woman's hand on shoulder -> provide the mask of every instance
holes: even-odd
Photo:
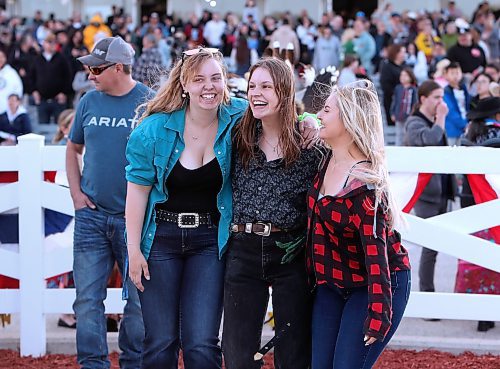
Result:
[[[313,147],[317,142],[319,138],[319,131],[320,127],[318,123],[317,119],[312,116],[307,116],[299,122],[299,131],[302,137],[302,141],[301,146],[304,149],[309,149]]]

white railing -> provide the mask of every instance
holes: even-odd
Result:
[[[65,148],[60,146],[44,146],[44,137],[32,134],[19,137],[19,144],[15,147],[0,147],[0,171],[19,171],[19,182],[0,187],[0,213],[19,207],[19,252],[0,248],[0,274],[20,280],[20,289],[0,290],[0,313],[20,313],[20,355],[42,356],[46,350],[46,337],[45,314],[60,313],[71,313],[75,294],[74,289],[46,289],[45,279],[72,270],[72,249],[44,250],[43,208],[73,215],[73,205],[67,188],[43,181],[43,172],[65,170]],[[469,235],[469,233],[499,225],[500,199],[427,219],[405,215],[410,227],[403,232],[404,243],[427,247],[488,268],[500,272],[500,247],[484,240]],[[500,150],[485,148],[432,147],[422,148],[387,147],[388,163],[391,173],[473,173],[500,174]],[[500,309],[492,307],[500,305],[500,296],[467,294],[412,292],[405,316],[412,317],[500,321]],[[121,289],[108,289],[108,297],[105,302],[106,313],[122,313]]]

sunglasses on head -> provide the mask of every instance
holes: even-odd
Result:
[[[209,48],[199,47],[201,48],[196,48],[184,51],[182,54],[182,65],[185,59],[185,58],[199,53],[203,51],[203,52],[207,52],[212,54],[213,55],[220,53],[220,50],[216,48]]]
[[[102,74],[105,70],[117,64],[115,63],[104,66],[95,66],[93,67],[89,66],[88,68],[90,72],[94,75],[98,75]]]

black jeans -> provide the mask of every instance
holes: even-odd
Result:
[[[281,260],[286,252],[276,245],[275,241],[286,242],[290,241],[297,236],[280,232],[272,234],[268,237],[242,233],[233,234],[230,239],[226,261],[226,269],[224,291],[224,319],[222,344],[226,369],[261,369],[262,361],[254,361],[253,356],[260,349],[262,329],[269,298],[269,287],[272,287],[272,300],[276,332],[280,332],[288,323],[290,325],[275,344],[275,368],[280,369],[305,369],[310,367],[311,353],[311,310],[312,300],[305,267],[304,251],[288,263],[282,265]]]

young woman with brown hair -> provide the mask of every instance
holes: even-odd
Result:
[[[227,369],[242,369],[261,368],[262,360],[254,360],[254,355],[259,349],[263,323],[269,299],[269,287],[272,287],[273,310],[277,332],[283,332],[275,347],[275,366],[284,369],[305,369],[310,367],[310,327],[311,297],[305,268],[304,249],[306,226],[306,194],[319,165],[322,156],[314,149],[301,149],[301,137],[298,126],[294,97],[294,77],[288,64],[278,58],[266,58],[259,61],[251,67],[248,89],[249,105],[240,123],[235,129],[233,143],[232,185],[233,189],[233,222],[227,251],[224,297],[223,351]]]

